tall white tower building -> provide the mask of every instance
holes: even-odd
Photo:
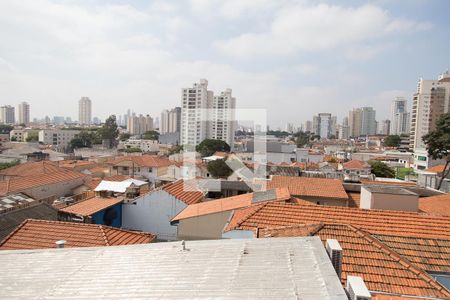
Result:
[[[82,125],[89,125],[92,123],[92,119],[91,100],[87,97],[82,97],[79,101],[79,124]]]
[[[0,123],[9,124],[14,124],[15,122],[15,108],[9,105],[5,105],[5,106],[0,107]]]
[[[333,135],[335,136],[336,134],[336,116],[332,116],[331,113],[319,113],[318,115],[313,117],[313,131],[315,135],[319,135],[322,138],[328,138]]]
[[[391,108],[391,112],[390,121],[391,119],[390,128],[390,134],[394,135],[398,135],[407,134],[410,132],[410,115],[407,111],[407,100],[402,97],[397,97],[392,101]]]
[[[23,124],[28,125],[30,122],[30,105],[26,102],[21,102],[18,106],[18,120],[19,124]]]
[[[232,147],[234,142],[235,116],[234,113],[236,99],[232,97],[232,89],[227,89],[219,95],[215,97],[212,91],[207,90],[208,82],[206,79],[201,79],[199,83],[195,83],[192,88],[182,88],[182,94],[181,117],[181,144],[186,145],[197,145],[205,139],[219,139],[225,141]]]
[[[422,139],[426,134],[435,129],[436,123],[442,114],[450,112],[450,75],[447,71],[439,76],[437,80],[428,80],[420,79],[417,86],[417,91],[413,97],[413,103],[411,116],[410,149],[414,149],[414,166],[418,169],[425,169],[431,166],[428,157],[426,150],[426,146]]]
[[[213,116],[210,124],[210,128],[211,138],[225,141],[232,148],[234,143],[235,123],[235,107],[236,99],[232,97],[232,89],[227,89],[219,95],[214,97],[212,111]]]

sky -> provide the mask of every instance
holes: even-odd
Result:
[[[338,116],[338,122],[354,107],[371,106],[377,109],[377,120],[387,119],[391,100],[398,95],[411,100],[419,78],[434,79],[450,67],[450,1],[442,0],[315,1],[301,0],[251,0],[121,1],[117,0],[103,1],[0,0],[0,105],[15,105],[26,100],[31,106],[31,117],[62,115],[78,119],[78,100],[83,96],[89,96],[93,103],[93,115],[103,119],[111,114],[125,114],[127,109],[156,117],[164,110],[180,105],[181,88],[190,86],[201,78],[208,79],[210,89],[217,93],[231,87],[239,108],[262,108],[267,110],[269,125],[283,129],[288,122],[298,125],[320,112],[330,112]]]

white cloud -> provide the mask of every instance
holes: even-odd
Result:
[[[340,47],[345,48],[356,45],[380,40],[387,36],[430,29],[431,24],[393,18],[388,12],[374,5],[364,5],[355,8],[324,4],[301,4],[287,4],[276,12],[268,30],[264,32],[248,32],[232,38],[216,42],[216,47],[224,53],[235,57],[250,58],[256,55],[288,55],[300,52],[308,52],[322,50],[335,50]],[[375,48],[382,47],[375,44]]]

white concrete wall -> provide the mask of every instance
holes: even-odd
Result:
[[[83,178],[73,180],[55,183],[47,185],[44,185],[28,189],[23,191],[32,197],[36,199],[41,199],[53,196],[59,197],[68,195],[72,195],[75,188],[79,187],[85,183]]]
[[[360,200],[360,208],[365,209],[371,209],[372,203],[372,193],[367,190],[364,186],[361,187]]]
[[[158,190],[143,196],[137,199],[134,204],[124,204],[122,214],[122,227],[127,229],[147,231],[157,235],[157,238],[163,240],[176,240],[177,236],[177,227],[170,224],[171,219],[185,208],[188,206],[185,203],[177,199],[163,190]]]

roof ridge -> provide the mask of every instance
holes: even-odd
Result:
[[[105,242],[106,246],[110,246],[109,241],[108,239],[104,228],[103,225],[98,225],[101,227],[99,228],[101,233],[102,233],[102,236]]]
[[[259,211],[264,207],[270,203],[272,202],[264,202],[266,203],[255,204],[255,206],[259,206],[257,205],[261,206],[259,207],[252,212],[247,215],[238,222],[237,223],[235,227],[236,228],[240,226],[243,223],[249,218],[255,214]],[[252,205],[245,207],[248,208],[252,206]]]
[[[364,230],[349,224],[345,224],[352,230],[363,237],[369,242],[375,246],[400,263],[407,269],[415,274],[423,280],[438,290],[443,293],[448,297],[450,297],[450,292],[446,288],[431,277],[423,270],[412,263],[409,260],[398,253],[369,233]]]

